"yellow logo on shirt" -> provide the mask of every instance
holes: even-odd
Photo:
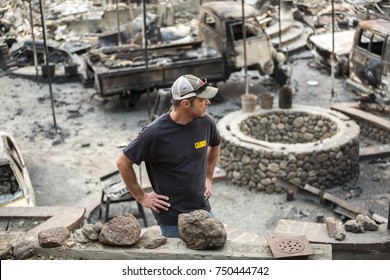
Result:
[[[206,140],[202,140],[204,141],[196,142],[195,145],[195,149],[199,149],[205,147],[206,145]]]

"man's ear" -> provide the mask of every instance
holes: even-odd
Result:
[[[189,107],[190,105],[190,104],[189,100],[185,99],[184,100],[183,99],[181,103],[186,107]]]

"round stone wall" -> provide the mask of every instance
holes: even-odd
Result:
[[[220,164],[225,171],[227,178],[237,185],[270,193],[281,191],[275,183],[277,176],[297,186],[303,186],[309,184],[318,188],[328,188],[348,182],[359,174],[359,126],[348,117],[338,112],[322,108],[298,105],[290,109],[281,109],[259,110],[249,113],[237,111],[228,114],[218,122],[218,128],[222,137]]]

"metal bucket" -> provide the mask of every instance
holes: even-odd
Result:
[[[260,95],[260,101],[262,110],[263,109],[271,109],[273,106],[274,94],[269,92],[265,92]]]
[[[243,112],[252,112],[255,110],[257,102],[257,97],[255,94],[249,93],[247,94],[245,94],[241,95],[242,109]]]
[[[286,109],[288,109],[292,107],[292,89],[288,86],[282,86],[279,90],[279,108]]]
[[[45,65],[47,64],[41,66],[42,75],[42,78],[46,79],[49,78],[49,74],[50,74],[50,78],[53,79],[55,74],[55,65],[53,64]]]

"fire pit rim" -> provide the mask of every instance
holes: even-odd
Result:
[[[260,148],[272,151],[279,151],[284,153],[295,152],[305,152],[327,150],[344,144],[360,134],[360,127],[349,117],[339,112],[329,109],[314,106],[300,105],[295,105],[289,109],[274,108],[265,110],[257,108],[254,112],[244,112],[241,110],[230,112],[217,122],[218,128],[221,134],[226,140],[235,142],[241,146],[249,148]],[[257,139],[243,133],[240,128],[240,123],[251,116],[271,114],[276,112],[292,112],[305,113],[313,115],[321,115],[336,123],[337,127],[336,133],[332,136],[328,138],[305,143],[288,144],[273,142],[269,142]]]

